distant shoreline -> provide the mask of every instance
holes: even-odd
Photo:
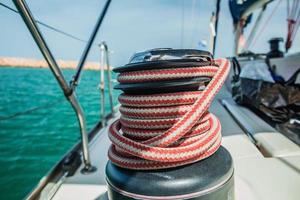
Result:
[[[6,57],[0,57],[0,67],[13,67],[36,68],[50,68],[45,60],[41,60],[28,58]],[[78,61],[68,60],[57,60],[57,62],[60,68],[63,69],[76,69]],[[91,70],[99,70],[100,68],[100,63],[98,62],[86,62],[84,69]]]

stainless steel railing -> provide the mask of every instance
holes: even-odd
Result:
[[[111,113],[114,114],[113,98],[112,93],[112,85],[111,72],[111,68],[109,58],[109,52],[107,44],[105,42],[101,42],[99,45],[100,49],[100,81],[99,86],[100,92],[101,110],[102,126],[105,126],[106,124],[105,111],[105,70],[107,70],[107,75],[109,98]]]
[[[32,36],[44,57],[48,64],[53,74],[60,86],[63,91],[65,96],[72,106],[75,112],[80,126],[80,130],[82,143],[82,151],[84,164],[84,168],[81,170],[82,173],[87,174],[96,171],[96,169],[91,163],[88,146],[88,140],[86,124],[84,113],[76,97],[75,90],[78,83],[80,77],[80,73],[82,70],[87,57],[91,47],[93,43],[97,33],[106,13],[111,2],[111,0],[107,0],[94,28],[89,40],[84,50],[77,68],[77,71],[70,85],[68,85],[60,69],[45,40],[44,39],[42,34],[37,25],[36,21],[33,16],[29,8],[24,0],[13,0],[16,7]]]

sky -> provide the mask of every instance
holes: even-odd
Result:
[[[214,0],[112,0],[111,5],[96,38],[95,43],[88,58],[89,61],[98,61],[100,56],[98,44],[102,41],[106,41],[111,51],[111,62],[113,66],[119,66],[127,63],[130,57],[136,52],[149,49],[161,47],[182,48],[196,48],[200,40],[206,40],[209,44],[210,33],[209,24],[211,13],[214,9]],[[49,1],[29,0],[27,2],[35,18],[43,22],[84,39],[87,40],[100,13],[105,1],[103,0],[91,0],[87,1],[79,0],[53,0]],[[20,16],[0,6],[0,56],[22,57],[35,58],[43,58],[22,20]],[[85,46],[85,43],[77,41],[42,27],[40,28],[50,48],[57,59],[73,60],[79,60],[81,54]],[[286,6],[285,1],[281,1],[278,8],[274,13],[266,27],[255,44],[249,49],[258,52],[267,52],[269,49],[268,40],[272,37],[286,37]],[[219,29],[219,33],[217,42],[216,57],[224,57],[233,55],[233,26],[227,0],[222,0]],[[263,19],[262,25],[267,20],[279,0],[275,0],[269,6]],[[300,50],[299,32],[293,47],[290,52],[292,53]],[[12,1],[8,0],[0,0],[0,1],[14,8]],[[246,38],[254,23],[253,23],[244,30]],[[258,12],[256,12],[252,21],[253,22]]]

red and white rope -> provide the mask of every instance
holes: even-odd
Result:
[[[221,143],[221,126],[218,118],[207,111],[212,101],[222,86],[229,72],[230,66],[228,61],[224,59],[219,59],[214,61],[215,65],[198,67],[179,68],[154,70],[148,70],[133,72],[124,72],[119,75],[118,80],[122,83],[130,83],[147,82],[161,80],[170,80],[180,78],[208,76],[212,78],[203,91],[197,91],[144,95],[135,95],[123,94],[119,96],[121,118],[116,121],[110,126],[109,133],[109,137],[112,143],[108,153],[109,159],[115,164],[124,168],[145,170],[167,168],[179,166],[199,161],[213,154],[219,147]]]

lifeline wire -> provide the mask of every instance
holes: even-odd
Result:
[[[48,109],[54,106],[60,104],[63,100],[64,102],[64,98],[62,99],[61,99],[47,103],[41,106],[30,108],[23,111],[19,112],[6,116],[0,116],[0,121],[8,120],[13,119],[17,117],[30,114],[39,110],[46,109]]]
[[[81,42],[87,43],[87,41],[71,34],[54,27],[47,24],[38,20],[34,20],[37,21],[35,22],[51,30],[66,36],[70,38],[74,39]],[[11,11],[19,14],[19,12],[11,7],[5,4],[0,2],[0,6],[2,6],[7,9]]]
[[[218,59],[212,64],[208,66],[180,68],[173,68],[124,72],[118,76],[119,83],[137,83],[158,81],[201,76],[211,77],[212,79],[203,91],[191,91],[143,95],[122,94],[119,96],[121,117],[110,126],[109,133],[109,137],[112,143],[108,153],[109,159],[115,164],[124,168],[143,170],[170,168],[196,162],[208,157],[218,150],[221,144],[221,126],[220,122],[216,116],[208,112],[209,107],[215,96],[222,86],[230,70],[230,65],[228,61],[224,59]]]

